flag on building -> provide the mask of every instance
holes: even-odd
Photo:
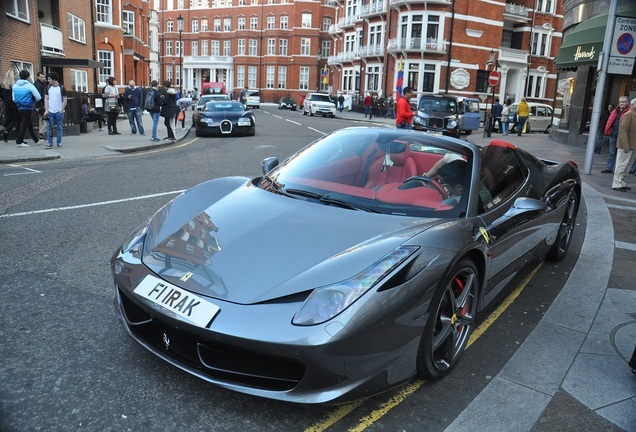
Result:
[[[322,78],[321,82],[324,84],[329,84],[328,69],[326,65],[325,65],[323,70],[322,71]]]
[[[402,92],[403,84],[403,77],[404,73],[403,68],[403,62],[401,57],[398,66],[398,71],[397,78],[396,89],[398,96],[401,96]]]

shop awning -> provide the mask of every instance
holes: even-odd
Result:
[[[55,57],[51,57],[41,56],[42,65],[46,67],[67,68],[100,68],[104,67],[102,63],[94,60],[78,58]]]
[[[602,52],[608,18],[608,14],[602,14],[596,16],[577,25],[575,29],[566,35],[559,50],[555,62],[557,69],[574,69],[581,66],[597,65],[601,50]],[[630,17],[636,17],[636,6],[631,5],[618,8],[616,14],[617,16]]]

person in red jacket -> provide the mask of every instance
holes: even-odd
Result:
[[[605,136],[609,137],[610,148],[606,168],[601,171],[601,173],[613,173],[615,165],[617,152],[616,148],[617,136],[618,138],[619,125],[622,118],[630,110],[627,96],[621,96],[619,99],[619,105],[611,113],[605,127]]]
[[[370,94],[371,93],[366,93],[366,95],[363,102],[363,105],[365,113],[365,119],[368,115],[370,119],[371,117],[372,98]]]
[[[407,86],[403,90],[402,95],[397,97],[396,104],[396,127],[401,128],[410,129],[412,126],[412,121],[414,114],[411,108],[409,100],[414,96],[412,88]]]

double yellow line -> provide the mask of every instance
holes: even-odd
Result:
[[[417,378],[369,414],[361,418],[356,425],[349,429],[348,432],[360,432],[371,426],[385,415],[392,409],[397,406],[422,386],[426,381]],[[542,266],[541,262],[504,300],[472,333],[467,343],[466,350],[495,322],[516,299]],[[339,407],[317,423],[304,430],[306,432],[322,432],[334,425],[361,405],[365,400],[358,400]]]

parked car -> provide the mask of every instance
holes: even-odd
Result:
[[[444,135],[459,137],[462,131],[469,134],[474,130],[478,130],[480,125],[481,117],[479,106],[479,100],[465,97],[445,94],[444,95],[424,94],[419,99],[417,107],[417,113],[413,120],[413,129],[424,131],[431,134]]]
[[[247,93],[247,104],[246,104],[248,108],[255,108],[259,109],[260,107],[260,98],[259,91],[257,90],[249,90]]]
[[[553,107],[547,104],[532,102],[528,102],[530,113],[527,122],[526,132],[540,132],[547,133],[552,124],[553,116]],[[517,132],[516,123],[517,125],[517,109],[518,103],[514,103],[511,107],[509,118],[510,132]]]
[[[294,111],[298,110],[297,109],[297,104],[296,102],[293,98],[289,97],[283,97],[279,100],[278,104],[278,108],[279,110],[284,109],[288,109]]]
[[[313,116],[317,114],[326,117],[326,116],[335,117],[336,111],[336,104],[332,102],[330,95],[323,93],[307,93],[303,102],[303,115],[308,115]]]
[[[207,103],[213,101],[227,101],[231,100],[228,94],[209,94],[209,95],[205,95],[200,97],[197,102],[196,109],[196,110],[200,110],[204,108]]]
[[[581,194],[581,180],[575,163],[544,161],[507,142],[495,140],[483,148],[465,141],[408,130],[367,126],[341,129],[323,137],[280,162],[273,156],[261,161],[263,176],[250,178],[236,176],[209,180],[184,192],[165,205],[127,239],[111,258],[116,308],[127,333],[144,348],[169,363],[193,375],[227,389],[288,402],[307,403],[339,402],[369,396],[417,377],[437,380],[449,374],[459,361],[480,314],[516,285],[515,276],[545,257],[557,261],[565,257],[573,235]],[[459,184],[452,187],[450,174],[439,171],[444,181],[417,175],[428,171],[440,158],[452,159]],[[464,189],[449,200],[448,190],[458,193],[460,183]]]
[[[196,136],[213,135],[230,135],[234,134],[255,135],[255,130],[256,124],[254,114],[248,110],[238,101],[213,101],[208,103],[200,110],[196,111],[193,115],[193,120]]]

